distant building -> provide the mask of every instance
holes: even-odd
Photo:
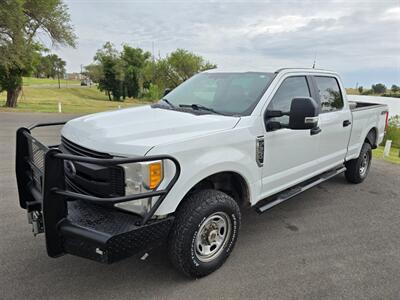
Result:
[[[79,73],[73,72],[75,73],[67,73],[66,75],[66,79],[69,80],[81,80],[86,78],[85,76]]]

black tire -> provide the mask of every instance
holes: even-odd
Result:
[[[368,174],[371,164],[372,154],[371,145],[368,143],[364,143],[361,150],[360,154],[358,158],[346,162],[345,165],[347,169],[345,173],[345,176],[348,181],[352,183],[360,183],[364,181]]]
[[[218,269],[226,261],[233,249],[237,239],[241,221],[241,213],[238,205],[233,199],[223,192],[215,190],[202,190],[187,197],[177,210],[173,227],[170,233],[168,244],[170,259],[175,268],[192,278],[199,278],[207,275]],[[204,252],[209,248],[218,247],[218,251],[214,254],[215,256],[208,257],[200,253],[203,243],[211,243],[214,242],[213,246],[205,245]],[[216,239],[222,240],[222,234],[225,234],[222,242],[218,241],[219,245],[215,246],[217,243]],[[226,225],[226,229],[222,230],[224,219]],[[220,226],[215,224],[223,224]]]

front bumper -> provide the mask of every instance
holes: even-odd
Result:
[[[176,159],[170,156],[164,155],[133,158],[96,158],[66,154],[61,152],[57,146],[45,146],[31,135],[31,130],[37,127],[60,125],[63,123],[37,124],[29,129],[20,127],[17,132],[16,159],[16,172],[20,206],[27,210],[29,219],[33,226],[35,233],[45,232],[47,253],[51,257],[57,257],[67,253],[106,263],[111,263],[139,252],[144,252],[164,242],[173,223],[173,215],[162,219],[153,219],[154,214],[179,177],[180,167]],[[64,161],[79,162],[102,166],[114,166],[129,163],[142,162],[154,160],[171,160],[175,166],[175,174],[165,189],[133,195],[107,198],[100,198],[67,190],[65,184]],[[114,208],[113,204],[152,197],[159,197],[146,215],[141,216],[122,211]]]

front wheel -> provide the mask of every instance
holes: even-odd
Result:
[[[361,183],[367,176],[370,168],[372,156],[372,151],[370,143],[364,143],[361,150],[359,157],[356,159],[351,160],[345,163],[347,169],[345,173],[346,178],[349,182],[354,183]]]
[[[241,218],[240,210],[236,202],[230,197],[221,191],[213,190],[203,190],[189,196],[184,201],[177,211],[175,221],[169,239],[169,254],[171,261],[176,268],[188,276],[193,278],[197,278],[205,276],[218,269],[225,261],[232,251],[238,236]]]

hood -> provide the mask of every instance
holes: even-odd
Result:
[[[236,125],[240,118],[238,117],[224,116],[212,114],[195,115],[190,113],[158,108],[153,108],[150,106],[137,107],[85,116],[67,122],[63,128],[61,133],[63,137],[81,146],[89,149],[114,155],[129,156],[145,155],[152,147],[163,144],[186,139],[232,128]]]

